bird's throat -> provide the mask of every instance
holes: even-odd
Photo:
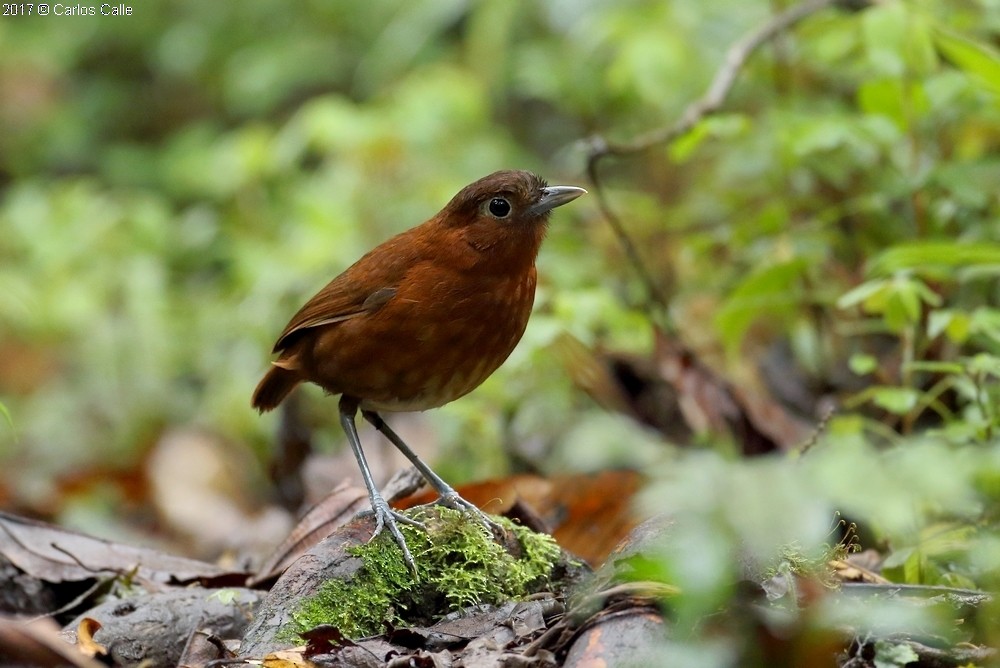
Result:
[[[477,271],[487,271],[492,274],[520,275],[533,267],[548,226],[543,223],[525,225],[493,226],[485,234],[478,230],[473,234],[464,234],[463,244],[474,253],[474,264]]]

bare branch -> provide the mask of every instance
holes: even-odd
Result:
[[[627,256],[646,288],[650,305],[666,308],[667,300],[643,262],[636,246],[609,204],[600,179],[597,166],[602,159],[609,156],[619,157],[641,152],[654,146],[671,142],[690,131],[697,123],[721,109],[741,72],[752,55],[761,47],[809,16],[841,1],[837,0],[807,0],[776,15],[732,44],[704,95],[690,104],[675,123],[652,130],[629,141],[620,143],[611,142],[599,135],[590,138],[587,171],[593,184],[598,206],[614,232]]]

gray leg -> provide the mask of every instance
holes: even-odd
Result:
[[[344,395],[339,402],[340,422],[345,432],[362,474],[376,520],[376,525],[372,538],[376,537],[384,528],[388,528],[404,555],[405,561],[416,575],[416,566],[405,540],[396,524],[396,520],[405,523],[421,527],[421,524],[391,509],[379,492],[374,483],[371,473],[361,446],[355,423],[355,417],[358,407],[358,400]]]
[[[370,410],[362,410],[363,417],[368,421],[394,445],[415,467],[440,496],[440,503],[452,508],[473,514],[488,527],[492,523],[489,519],[478,507],[462,498],[459,494],[418,457],[405,443],[387,424],[379,414]]]

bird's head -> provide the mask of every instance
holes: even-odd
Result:
[[[472,183],[458,192],[439,214],[437,222],[443,225],[473,249],[498,259],[502,256],[520,256],[533,263],[544,235],[551,210],[571,201],[588,191],[574,186],[548,186],[544,180],[529,171],[507,170],[495,172]]]

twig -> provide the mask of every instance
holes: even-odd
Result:
[[[809,438],[797,447],[792,450],[801,457],[807,453],[818,443],[820,438],[826,430],[830,421],[837,411],[836,405],[830,405],[825,408],[824,412]]]
[[[591,152],[587,166],[588,176],[592,184],[598,207],[616,235],[626,255],[647,291],[647,299],[650,305],[659,307],[665,310],[667,306],[667,299],[656,282],[648,271],[635,245],[620,219],[610,206],[608,201],[597,170],[597,165],[600,158],[611,153],[600,153],[597,147],[598,141],[605,150],[607,146],[602,137],[595,137],[591,140]]]
[[[612,156],[620,157],[640,152],[659,144],[670,143],[691,130],[698,122],[720,110],[749,58],[762,46],[806,18],[842,0],[807,0],[776,15],[732,44],[704,95],[689,105],[676,122],[647,132],[629,141],[619,143],[611,142],[599,135],[590,138],[587,171],[594,188],[598,206],[617,237],[626,255],[646,287],[650,305],[666,308],[667,300],[643,262],[636,246],[608,201],[596,167],[602,159]]]

